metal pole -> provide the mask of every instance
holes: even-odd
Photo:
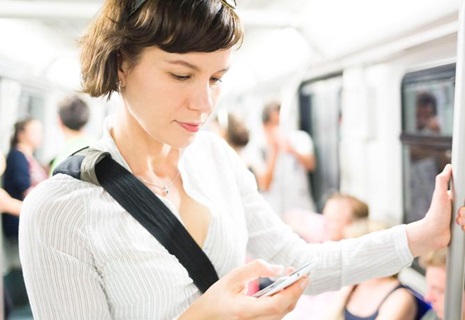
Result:
[[[445,320],[458,320],[462,319],[462,298],[464,291],[464,270],[465,248],[465,234],[458,225],[453,222],[458,209],[465,204],[465,168],[464,164],[465,158],[465,113],[463,112],[465,107],[465,87],[463,82],[465,78],[465,71],[464,56],[465,52],[464,48],[465,42],[464,24],[465,14],[465,1],[460,1],[459,20],[459,26],[457,38],[457,52],[456,75],[454,109],[454,126],[453,131],[452,154],[453,180],[452,178],[451,190],[454,197],[453,208],[453,216],[451,228],[452,236],[448,251],[447,264],[447,279],[445,299]]]

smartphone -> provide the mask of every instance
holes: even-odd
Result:
[[[297,281],[305,275],[309,275],[316,262],[313,261],[306,264],[302,267],[289,275],[281,277],[271,284],[263,289],[254,294],[253,297],[257,297],[269,296],[274,294],[282,290],[291,285]]]

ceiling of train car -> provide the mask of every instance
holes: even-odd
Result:
[[[241,81],[241,85],[248,85],[302,69],[310,64],[342,57],[393,37],[432,24],[441,19],[447,18],[456,20],[460,0],[393,0],[387,1],[349,0],[237,0],[239,13],[243,19],[246,30],[245,42],[238,55],[236,68],[232,73],[249,81]],[[81,33],[86,23],[101,5],[102,0],[0,0],[0,42],[7,45],[0,49],[0,56],[6,56],[10,59],[23,61],[33,65],[28,71],[57,78],[60,83],[76,83],[76,76],[72,79],[66,79],[72,70],[78,69],[76,61],[77,52],[76,39]],[[68,75],[60,74],[64,67]],[[7,67],[0,62],[0,67]]]

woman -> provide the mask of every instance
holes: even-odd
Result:
[[[32,118],[26,118],[26,119],[16,122],[10,144],[10,150],[7,156],[6,163],[6,167],[3,178],[3,185],[6,192],[13,198],[22,201],[30,191],[41,182],[48,178],[48,174],[34,156],[34,152],[39,148],[42,142],[42,125],[39,120]],[[3,230],[6,237],[16,241],[18,235],[18,228],[19,220],[18,215],[14,208],[10,208],[2,216],[2,220]]]
[[[8,212],[7,213],[18,216],[20,212],[20,209],[22,201],[13,198],[2,188],[0,188],[0,212],[4,213]],[[1,152],[0,154],[0,176],[4,176],[3,175],[6,165],[6,161],[3,154]]]
[[[106,120],[103,138],[92,147],[109,152],[114,159],[129,170],[169,207],[212,261],[220,280],[202,295],[179,262],[100,187],[59,174],[46,181],[30,194],[23,204],[20,238],[21,256],[28,293],[35,319],[253,319],[279,319],[292,309],[308,282],[305,278],[274,296],[259,299],[244,295],[245,283],[260,276],[278,276],[283,270],[280,265],[299,267],[315,257],[319,259],[306,293],[316,293],[372,278],[394,273],[412,262],[413,257],[449,243],[450,201],[446,188],[451,175],[450,165],[439,175],[431,209],[424,220],[359,239],[338,243],[311,245],[305,243],[282,222],[258,193],[255,179],[234,151],[218,136],[200,130],[213,111],[221,90],[222,78],[229,68],[231,51],[242,41],[242,28],[232,3],[224,0],[107,0],[83,39],[81,56],[84,91],[95,97],[120,93],[121,104],[113,117]],[[261,259],[244,266],[246,251]]]
[[[416,319],[417,307],[416,301],[412,292],[407,288],[402,285],[395,275],[391,276],[370,279],[348,288],[342,288],[341,293],[345,299],[345,304],[343,314],[345,320],[412,320]],[[361,219],[347,226],[343,231],[344,238],[352,238],[361,236],[376,231],[385,229],[385,225],[366,219]]]

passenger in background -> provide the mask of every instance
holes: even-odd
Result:
[[[417,312],[417,306],[415,298],[411,291],[402,285],[394,274],[393,276],[376,278],[362,282],[356,285],[341,289],[339,293],[343,307],[343,320],[414,320]],[[357,238],[372,232],[387,229],[384,224],[367,220],[369,219],[362,219],[347,226],[343,232],[345,238]]]
[[[250,154],[259,189],[270,204],[281,217],[291,209],[300,209],[308,211],[315,211],[316,209],[312,194],[308,173],[314,170],[316,166],[316,159],[313,148],[313,142],[308,133],[299,130],[286,133],[280,125],[280,116],[281,104],[273,100],[264,106],[262,113],[262,121],[264,136],[264,140],[256,139],[251,143]]]
[[[432,93],[428,92],[422,92],[417,95],[416,100],[416,128],[417,132],[426,135],[436,135],[441,132],[441,128],[439,120],[437,116],[437,99]]]
[[[27,118],[14,124],[14,132],[10,144],[10,150],[7,156],[6,163],[6,167],[3,178],[3,186],[10,196],[18,200],[23,200],[32,189],[41,182],[48,178],[48,173],[35,157],[34,152],[38,149],[42,142],[42,125],[39,120],[32,118]],[[18,233],[19,217],[15,214],[6,213],[2,215],[2,225],[4,234],[9,240],[17,241]]]
[[[335,192],[326,199],[322,212],[322,214],[300,210],[291,210],[284,215],[283,220],[292,227],[295,232],[305,240],[311,243],[329,241],[327,240],[336,241],[342,239],[344,228],[352,223],[361,219],[368,218],[369,214],[369,206],[363,201],[354,196],[338,192]]]
[[[38,149],[42,142],[42,123],[38,120],[31,117],[15,123],[13,133],[10,144],[10,150],[7,156],[6,163],[6,167],[3,178],[3,185],[5,189],[12,198],[16,199],[17,203],[10,203],[12,206],[2,214],[2,224],[5,240],[3,248],[6,259],[3,265],[5,273],[3,277],[6,312],[13,312],[17,309],[21,309],[25,314],[30,312],[29,304],[18,254],[18,250],[19,202],[25,198],[38,184],[48,178],[47,172],[34,156],[34,152]]]
[[[364,202],[356,197],[347,194],[336,192],[329,196],[325,202],[322,214],[297,210],[293,210],[285,215],[284,221],[292,227],[300,237],[310,243],[330,241],[337,241],[343,239],[345,229],[354,223],[362,222],[369,217],[369,206]],[[285,320],[315,319],[321,320],[335,320],[334,317],[337,312],[334,312],[334,305],[341,300],[339,291],[329,291],[316,295],[303,295],[299,300],[294,310],[284,317]]]
[[[52,175],[55,167],[74,152],[87,146],[92,142],[92,140],[85,131],[85,126],[88,122],[90,117],[90,110],[86,102],[84,102],[79,96],[68,96],[60,102],[58,111],[60,127],[63,133],[65,142],[64,146],[60,153],[53,159],[50,169],[50,175]]]
[[[330,241],[336,241],[345,238],[345,230],[351,225],[369,217],[369,206],[363,201],[352,195],[340,193],[333,193],[326,201],[323,210],[323,215],[325,218],[325,230]]]
[[[210,131],[217,133],[221,137],[242,157],[243,150],[248,144],[250,140],[250,131],[245,122],[240,116],[235,113],[231,112],[224,112],[222,113],[218,113],[215,118],[211,122],[209,127]]]
[[[228,113],[228,118],[227,116],[228,121],[224,136],[226,142],[227,142],[240,156],[245,146],[246,147],[250,139],[250,134],[249,130],[243,120],[237,115],[233,113]]]
[[[411,215],[415,221],[423,217],[425,210],[429,206],[429,202],[434,190],[434,181],[435,177],[443,166],[450,161],[450,157],[446,152],[425,147],[421,145],[410,145],[410,159],[411,163],[410,170],[410,186],[411,200],[410,207]],[[437,114],[437,100],[433,93],[429,92],[420,92],[416,98],[416,132],[421,135],[434,136],[439,136],[441,132],[441,126]]]
[[[4,189],[0,188],[0,213],[7,213],[12,215],[19,216],[20,212],[20,209],[22,201],[12,198]],[[13,302],[11,300],[10,294],[4,284],[3,289],[3,303],[4,319],[8,319],[8,317],[13,306]],[[5,159],[2,153],[0,153],[0,178],[3,174],[5,169]],[[4,268],[4,262],[2,266]]]
[[[421,266],[426,269],[425,279],[426,277],[427,290],[424,297],[425,301],[431,303],[432,309],[421,318],[421,320],[440,320],[444,319],[444,312],[446,281],[446,270],[447,248],[433,251],[423,256],[421,256],[419,261]],[[462,320],[465,319],[465,312],[462,311]],[[465,303],[465,291],[463,298]]]

